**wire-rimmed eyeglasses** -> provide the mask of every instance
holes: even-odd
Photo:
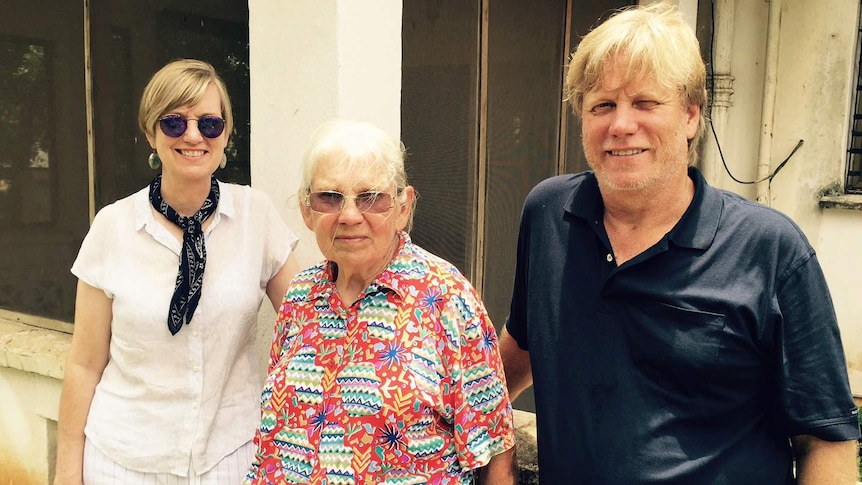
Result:
[[[394,198],[391,194],[384,192],[369,191],[349,196],[336,191],[320,191],[307,193],[305,205],[315,212],[322,213],[337,213],[342,211],[345,205],[346,199],[353,199],[358,211],[364,213],[384,213],[391,209],[395,204]]]

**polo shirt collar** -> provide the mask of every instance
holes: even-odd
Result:
[[[565,210],[575,216],[588,221],[601,221],[603,212],[603,203],[595,174],[592,171],[583,173],[584,179],[570,196],[564,206]]]
[[[677,246],[705,250],[709,248],[716,236],[723,209],[723,201],[720,191],[709,186],[700,171],[694,167],[689,167],[688,174],[695,184],[695,193],[692,201],[680,220],[671,231],[668,239]]]
[[[694,167],[689,167],[688,174],[695,185],[695,193],[693,199],[680,220],[669,234],[668,240],[678,246],[704,250],[711,245],[717,232],[723,208],[723,200],[721,196],[721,192],[709,186],[699,170]],[[603,217],[603,204],[595,173],[587,172],[583,181],[577,187],[569,197],[564,206],[565,211],[570,213],[574,216],[592,222],[600,222]]]

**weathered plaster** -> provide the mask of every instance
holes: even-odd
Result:
[[[0,416],[0,436],[15,439],[0,439],[0,476],[5,482],[25,485],[49,483],[52,474],[56,441],[56,424],[65,358],[71,338],[69,334],[27,325],[0,318],[0,400],[3,404]]]

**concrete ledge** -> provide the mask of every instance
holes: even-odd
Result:
[[[820,207],[826,209],[841,209],[862,211],[862,195],[856,194],[848,194],[844,195],[828,195],[820,197],[819,202]]]
[[[0,367],[10,368],[59,380],[63,380],[66,356],[71,342],[71,333],[30,325],[9,319],[6,315],[0,314]],[[534,413],[514,409],[515,435],[519,473],[518,485],[531,485],[538,484],[538,468],[536,434],[536,421]]]
[[[518,410],[514,410],[516,452],[519,470],[518,485],[536,485],[539,483],[538,478],[538,467],[536,433],[536,418],[534,413]]]
[[[71,341],[71,334],[54,330],[41,328],[0,318],[0,367],[6,367],[37,374],[57,379],[63,379],[65,362]]]

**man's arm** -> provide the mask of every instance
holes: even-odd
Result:
[[[799,485],[824,485],[828,484],[853,485],[857,484],[857,465],[858,447],[856,441],[839,441],[835,442],[825,441],[810,435],[799,435],[792,438],[793,449],[796,460],[796,472]]]
[[[528,351],[522,350],[504,326],[500,339],[499,346],[500,353],[504,368],[510,400],[515,400],[519,394],[532,385],[532,376],[531,365]]]
[[[516,485],[518,473],[515,449],[514,447],[502,453],[492,457],[486,466],[478,470],[477,476],[479,485]]]

